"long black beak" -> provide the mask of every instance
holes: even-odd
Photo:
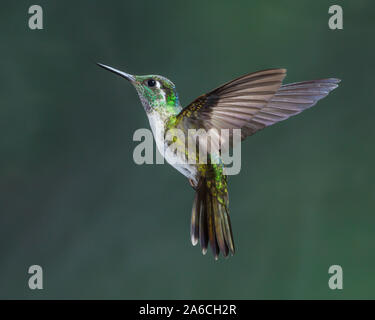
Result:
[[[96,64],[101,67],[103,67],[102,68],[112,72],[130,81],[135,81],[135,77],[132,75],[121,71],[106,65],[99,63]]]

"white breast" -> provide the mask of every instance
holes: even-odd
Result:
[[[164,127],[165,123],[164,120],[160,114],[156,112],[153,112],[148,114],[150,124],[154,137],[157,147],[159,151],[164,157],[168,163],[189,179],[192,179],[197,184],[197,169],[195,164],[188,164],[184,154],[180,153],[174,153],[170,150],[165,142],[164,137]]]

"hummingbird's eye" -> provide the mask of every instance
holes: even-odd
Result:
[[[156,85],[156,81],[154,79],[150,79],[147,81],[147,85],[150,87],[154,87]]]

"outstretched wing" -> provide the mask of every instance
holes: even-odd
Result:
[[[260,130],[275,123],[288,118],[314,105],[319,100],[324,97],[332,90],[337,87],[339,80],[333,78],[281,85],[286,73],[286,69],[271,69],[248,74],[231,81],[199,97],[181,111],[176,120],[175,126],[184,129],[206,129],[204,130],[216,129],[220,135],[211,135],[211,141],[218,149],[225,142],[220,134],[220,129],[229,129],[229,137],[232,142],[232,129],[241,129],[241,136],[242,140]]]
[[[301,82],[282,85],[265,107],[261,108],[249,121],[242,129],[242,136],[246,137],[253,134],[258,131],[277,122],[284,120],[294,115],[298,114],[304,110],[313,106],[321,99],[328,95],[328,93],[337,87],[340,80],[335,78],[327,78],[329,79],[324,79]]]

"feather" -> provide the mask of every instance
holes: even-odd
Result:
[[[199,198],[201,202],[200,204],[200,208],[199,229],[199,238],[202,251],[203,254],[206,254],[207,250],[208,242],[207,218],[207,212],[206,193],[206,189],[201,187],[197,192],[201,193],[200,194],[200,198]]]
[[[191,241],[194,247],[198,242],[199,236],[199,227],[200,211],[200,207],[201,203],[200,194],[196,192],[193,204],[191,220]]]
[[[202,253],[205,254],[209,245],[214,256],[217,260],[220,253],[226,258],[230,252],[233,255],[235,251],[230,220],[228,213],[228,200],[227,191],[222,191],[220,196],[223,200],[222,204],[218,199],[217,189],[215,189],[213,181],[212,180],[209,184],[207,178],[202,178],[198,185],[194,199],[191,224],[191,237],[193,245],[198,243],[199,240],[202,249]],[[223,182],[227,180],[223,175]],[[200,215],[196,215],[198,211]],[[209,189],[208,185],[212,186]]]
[[[219,208],[219,205],[217,200],[218,199],[213,197],[212,200],[212,210],[214,221],[215,232],[217,243],[220,249],[220,250],[225,257],[228,255],[228,248],[226,245],[223,232],[222,225],[222,213]]]
[[[211,196],[209,192],[206,193],[207,214],[207,224],[208,236],[211,249],[216,261],[218,259],[219,249],[216,239],[215,229],[214,222],[214,217],[212,207],[212,200]]]

